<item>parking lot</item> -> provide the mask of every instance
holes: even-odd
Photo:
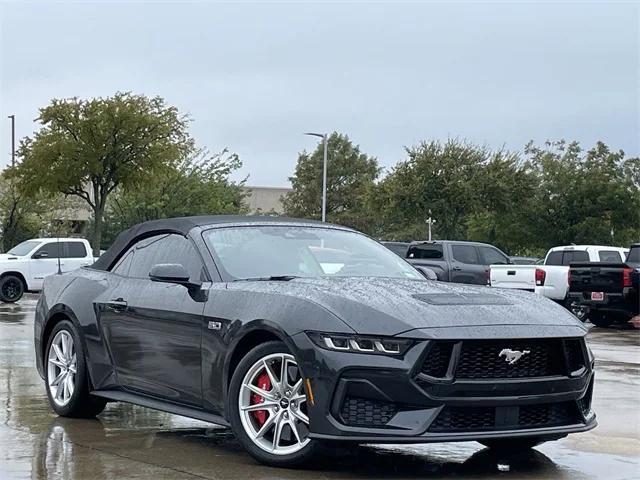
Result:
[[[111,479],[152,478],[156,479],[335,478],[436,478],[441,477],[492,478],[499,473],[502,478],[589,478],[630,479],[640,477],[640,416],[637,409],[640,396],[640,331],[593,328],[589,334],[589,343],[597,358],[594,406],[598,416],[599,426],[591,432],[573,435],[518,456],[497,456],[475,443],[392,446],[363,446],[333,451],[317,464],[302,470],[273,469],[259,465],[241,449],[229,432],[204,423],[126,404],[112,403],[97,420],[79,420],[55,417],[48,406],[42,381],[35,370],[32,333],[35,296],[30,296],[16,305],[0,304],[0,401],[4,407],[0,411],[0,479],[43,478],[83,479],[100,478]]]

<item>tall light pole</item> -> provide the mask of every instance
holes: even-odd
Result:
[[[323,157],[323,174],[322,197],[322,222],[326,222],[326,207],[327,185],[327,171],[328,141],[328,137],[326,133],[324,134],[308,132],[304,134],[306,135],[319,137],[323,139],[323,148],[324,152]]]
[[[12,135],[11,144],[11,150],[12,166],[15,166],[15,115],[9,115],[8,118],[11,119],[11,137]]]

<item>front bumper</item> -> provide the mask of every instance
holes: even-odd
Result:
[[[500,378],[468,379],[455,378],[456,362],[460,361],[460,347],[452,347],[448,372],[441,378],[424,375],[423,368],[436,343],[445,342],[462,345],[454,330],[448,335],[440,331],[435,339],[420,339],[401,357],[330,351],[317,347],[303,332],[292,337],[298,351],[296,355],[303,375],[311,380],[315,405],[308,405],[312,438],[364,442],[391,443],[415,443],[449,441],[466,441],[492,438],[533,436],[551,439],[596,427],[595,415],[590,408],[594,376],[582,335],[571,339],[581,345],[585,366],[565,375],[557,374],[532,378]]]

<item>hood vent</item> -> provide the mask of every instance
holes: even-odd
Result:
[[[432,294],[416,294],[412,296],[416,299],[432,305],[512,305],[512,302],[501,296],[493,294],[467,294],[445,293],[434,293]]]

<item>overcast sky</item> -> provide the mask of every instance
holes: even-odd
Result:
[[[464,138],[496,148],[521,149],[528,140],[577,139],[589,146],[599,139],[632,155],[639,155],[640,15],[639,3],[504,3],[361,2],[357,3],[123,2],[0,2],[0,126],[0,165],[10,162],[10,123],[6,116],[16,114],[18,138],[32,133],[37,110],[52,98],[106,96],[120,90],[160,96],[193,117],[192,133],[199,144],[215,151],[226,147],[238,153],[245,165],[238,177],[249,175],[249,185],[286,186],[300,150],[315,148],[314,139],[301,135],[306,131],[341,131],[388,168],[403,158],[403,147],[425,139]]]

